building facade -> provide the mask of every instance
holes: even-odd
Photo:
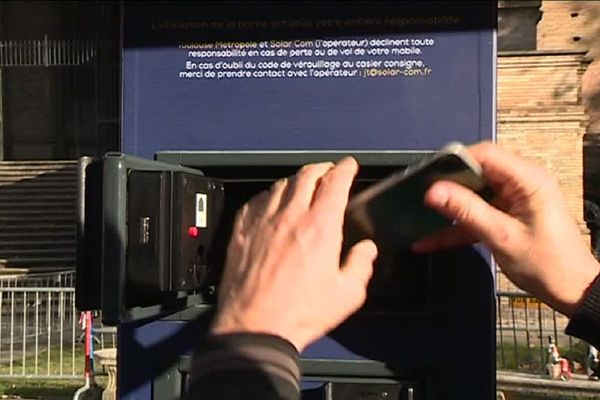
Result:
[[[0,8],[0,160],[51,159],[74,159],[85,154],[94,155],[118,148],[119,110],[119,68],[120,4],[116,2],[100,1],[83,2],[79,1],[2,1]]]

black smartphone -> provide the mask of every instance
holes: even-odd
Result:
[[[424,204],[425,191],[436,181],[441,180],[453,181],[465,186],[487,198],[490,194],[480,166],[468,153],[465,147],[459,143],[451,143],[414,165],[394,173],[351,197],[347,207],[344,228],[344,240],[346,247],[366,238],[374,239],[381,252],[391,246],[394,252],[453,223]]]

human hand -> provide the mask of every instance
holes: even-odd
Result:
[[[338,325],[363,304],[366,298],[366,288],[372,274],[373,263],[377,255],[377,249],[372,241],[360,241],[348,253],[344,265],[340,267],[343,221],[350,187],[358,168],[354,158],[346,158],[337,164],[327,163],[307,165],[291,178],[277,181],[270,190],[257,195],[238,212],[227,254],[227,259],[219,293],[217,312],[211,332],[215,334],[248,332],[273,334],[288,339],[300,352],[310,343]]]
[[[600,267],[583,240],[580,231],[568,210],[557,182],[546,170],[498,148],[490,143],[480,143],[468,148],[471,155],[481,164],[484,175],[495,192],[495,198],[490,205],[471,191],[455,183],[442,181],[433,184],[425,194],[425,203],[456,223],[453,227],[413,244],[414,251],[424,252],[481,241],[491,249],[497,262],[508,278],[521,288],[535,295],[563,314],[571,316],[583,299],[586,291],[598,275]]]

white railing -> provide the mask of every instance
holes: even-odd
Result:
[[[79,323],[79,313],[75,306],[75,289],[71,287],[0,287],[0,377],[55,378],[78,378],[83,376],[84,362],[84,335]],[[116,347],[116,335],[113,329],[100,327],[98,318],[93,331],[95,348]]]
[[[95,63],[102,65],[119,65],[119,44],[109,41],[87,40],[55,39],[50,39],[45,34],[43,38],[31,40],[0,40],[0,67],[66,67],[91,66]]]
[[[11,377],[17,375],[25,376],[68,377],[76,377],[81,375],[81,367],[76,359],[81,352],[77,345],[78,315],[74,300],[75,293],[73,288],[0,288],[0,376]]]
[[[0,288],[17,287],[54,287],[71,288],[75,286],[75,271],[69,270],[71,271],[64,271],[43,273],[25,274],[6,275],[0,276]]]
[[[84,65],[91,62],[97,54],[97,43],[92,41],[78,40],[50,40],[46,34],[43,39],[35,40],[6,40],[0,41],[0,66],[5,67],[22,66],[75,66]]]

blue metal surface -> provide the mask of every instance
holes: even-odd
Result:
[[[161,150],[434,150],[451,140],[469,143],[491,138],[494,130],[494,34],[495,2],[381,2],[376,5],[349,3],[333,5],[326,3],[270,3],[267,8],[255,5],[173,2],[125,2],[125,46],[123,50],[123,149],[125,153],[148,157]],[[397,59],[421,59],[433,72],[423,77],[332,78],[222,79],[182,79],[177,76],[188,60],[187,51],[177,47],[182,43],[209,43],[214,40],[278,40],[296,36],[311,39],[389,38],[396,39],[430,38],[436,41],[433,47],[424,47],[421,55]],[[410,16],[414,15],[451,16],[461,21],[456,25],[434,25],[399,28],[366,28],[362,32],[319,29],[305,30],[241,31],[171,28],[160,28],[165,24],[222,20],[322,19],[389,18]],[[326,60],[352,60],[352,56],[336,56]],[[264,57],[245,57],[238,60],[266,61]],[[372,60],[383,60],[384,56],[372,56]]]
[[[302,356],[311,359],[351,360],[373,360],[382,362],[400,378],[419,378],[425,383],[428,400],[489,399],[493,399],[495,382],[494,280],[487,259],[472,249],[463,249],[434,255],[431,278],[428,287],[428,306],[426,312],[413,315],[397,314],[356,315],[327,337],[308,347]],[[477,382],[465,391],[465,382]]]
[[[175,320],[141,321],[121,324],[118,329],[118,371],[117,382],[118,398],[125,400],[148,400],[153,399],[153,384],[154,379],[167,371],[177,372],[180,357],[185,354],[190,354],[198,342],[202,332],[206,331],[210,318],[210,314],[202,314],[197,318],[189,321]],[[177,398],[176,392],[173,398]]]

